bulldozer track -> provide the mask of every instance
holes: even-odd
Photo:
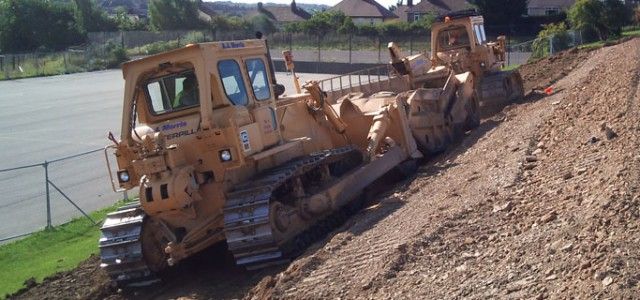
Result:
[[[159,281],[159,280],[147,265],[143,257],[141,236],[143,227],[144,219],[146,215],[139,205],[131,205],[120,208],[118,211],[108,214],[101,229],[102,234],[99,243],[101,260],[101,266],[118,285],[134,287],[149,285]]]
[[[286,182],[299,176],[323,164],[347,159],[349,154],[357,151],[352,147],[343,147],[316,153],[300,158],[265,172],[260,176],[239,186],[233,191],[227,194],[228,198],[224,210],[225,233],[229,250],[233,253],[237,264],[250,269],[257,269],[271,265],[288,262],[288,255],[293,256],[296,252],[301,251],[318,238],[328,232],[346,219],[346,213],[340,209],[329,216],[312,224],[306,230],[287,241],[277,241],[273,234],[270,221],[270,204],[273,198],[273,192]]]

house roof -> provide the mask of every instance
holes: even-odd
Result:
[[[208,5],[209,2],[201,2],[199,5],[199,10],[203,13],[209,16],[213,16],[217,15],[217,14],[212,6]]]
[[[291,5],[287,6],[275,5],[263,5],[262,3],[258,3],[258,9],[252,11],[247,14],[247,16],[254,16],[260,14],[264,14],[269,18],[278,22],[288,22],[303,21],[309,19],[311,16],[311,14],[296,5],[295,1],[292,1]]]
[[[423,0],[412,7],[408,8],[408,13],[420,13],[420,14],[433,12],[437,14],[443,14],[448,13],[454,11],[459,11],[468,9],[474,6],[466,0]]]
[[[384,18],[397,18],[398,16],[381,5],[377,2],[373,0],[343,0],[331,8],[331,10],[335,10],[343,12],[346,16],[353,17],[361,17]]]
[[[408,18],[409,6],[403,5],[398,5],[392,12],[396,15],[397,15],[399,19],[406,21],[408,20]]]
[[[563,8],[568,8],[572,6],[576,1],[574,0],[529,0],[528,3],[528,7],[531,8],[556,8],[554,7]]]

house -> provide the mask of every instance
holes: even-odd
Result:
[[[527,7],[527,14],[530,16],[549,16],[558,14],[569,9],[576,1],[574,0],[529,0]]]
[[[426,15],[431,14],[440,15],[456,11],[466,10],[474,7],[469,1],[463,0],[424,0],[414,5],[412,0],[407,0],[407,5],[399,5],[394,12],[399,16],[401,20],[411,22],[416,21]]]
[[[398,19],[398,16],[374,0],[343,0],[330,9],[330,10],[343,12],[346,16],[351,17],[354,24],[358,25],[367,24],[371,25],[384,22],[389,20]]]
[[[148,2],[145,0],[102,0],[98,2],[99,6],[103,8],[111,15],[115,15],[118,8],[124,8],[128,15],[133,16],[140,18],[147,18],[148,14]]]
[[[260,14],[265,16],[271,20],[277,28],[282,28],[285,24],[293,22],[304,21],[310,18],[311,14],[301,8],[297,6],[295,0],[293,0],[290,5],[285,6],[281,5],[264,5],[259,1],[257,5],[257,10],[252,11],[246,14],[247,17],[250,18]]]
[[[217,12],[210,6],[206,4],[209,2],[200,2],[198,6],[198,18],[206,22],[210,22],[217,14],[218,16]]]

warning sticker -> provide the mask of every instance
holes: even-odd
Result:
[[[251,149],[249,138],[249,136],[247,130],[242,130],[239,135],[240,136],[240,140],[242,144],[243,150],[246,152],[250,151]]]

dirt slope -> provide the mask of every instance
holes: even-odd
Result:
[[[351,227],[337,235],[322,248],[295,262],[284,272],[261,282],[247,298],[407,298],[411,299],[488,298],[625,297],[639,297],[640,264],[638,257],[640,199],[637,194],[639,156],[638,147],[640,39],[600,50],[568,76],[555,84],[557,94],[531,103],[525,103],[507,109],[502,118],[489,121],[465,140],[459,151],[449,154],[427,168],[410,184],[409,189],[417,192],[406,199],[401,192],[387,197],[378,207],[356,219]]]
[[[122,291],[112,286],[94,256],[74,270],[56,275],[14,297],[18,299],[130,299],[291,298],[507,298],[573,296],[590,299],[595,295],[639,295],[637,251],[631,246],[638,243],[638,199],[633,197],[637,185],[640,156],[634,152],[637,146],[639,40],[589,53],[572,51],[522,67],[526,90],[543,89],[553,84],[556,95],[544,98],[534,95],[527,102],[509,107],[466,137],[455,149],[422,167],[417,175],[383,197],[381,201],[352,218],[331,236],[317,243],[291,265],[257,272],[247,272],[227,263],[229,254],[216,248],[187,261],[165,275],[165,283],[141,290]],[[618,136],[607,139],[607,128]]]

